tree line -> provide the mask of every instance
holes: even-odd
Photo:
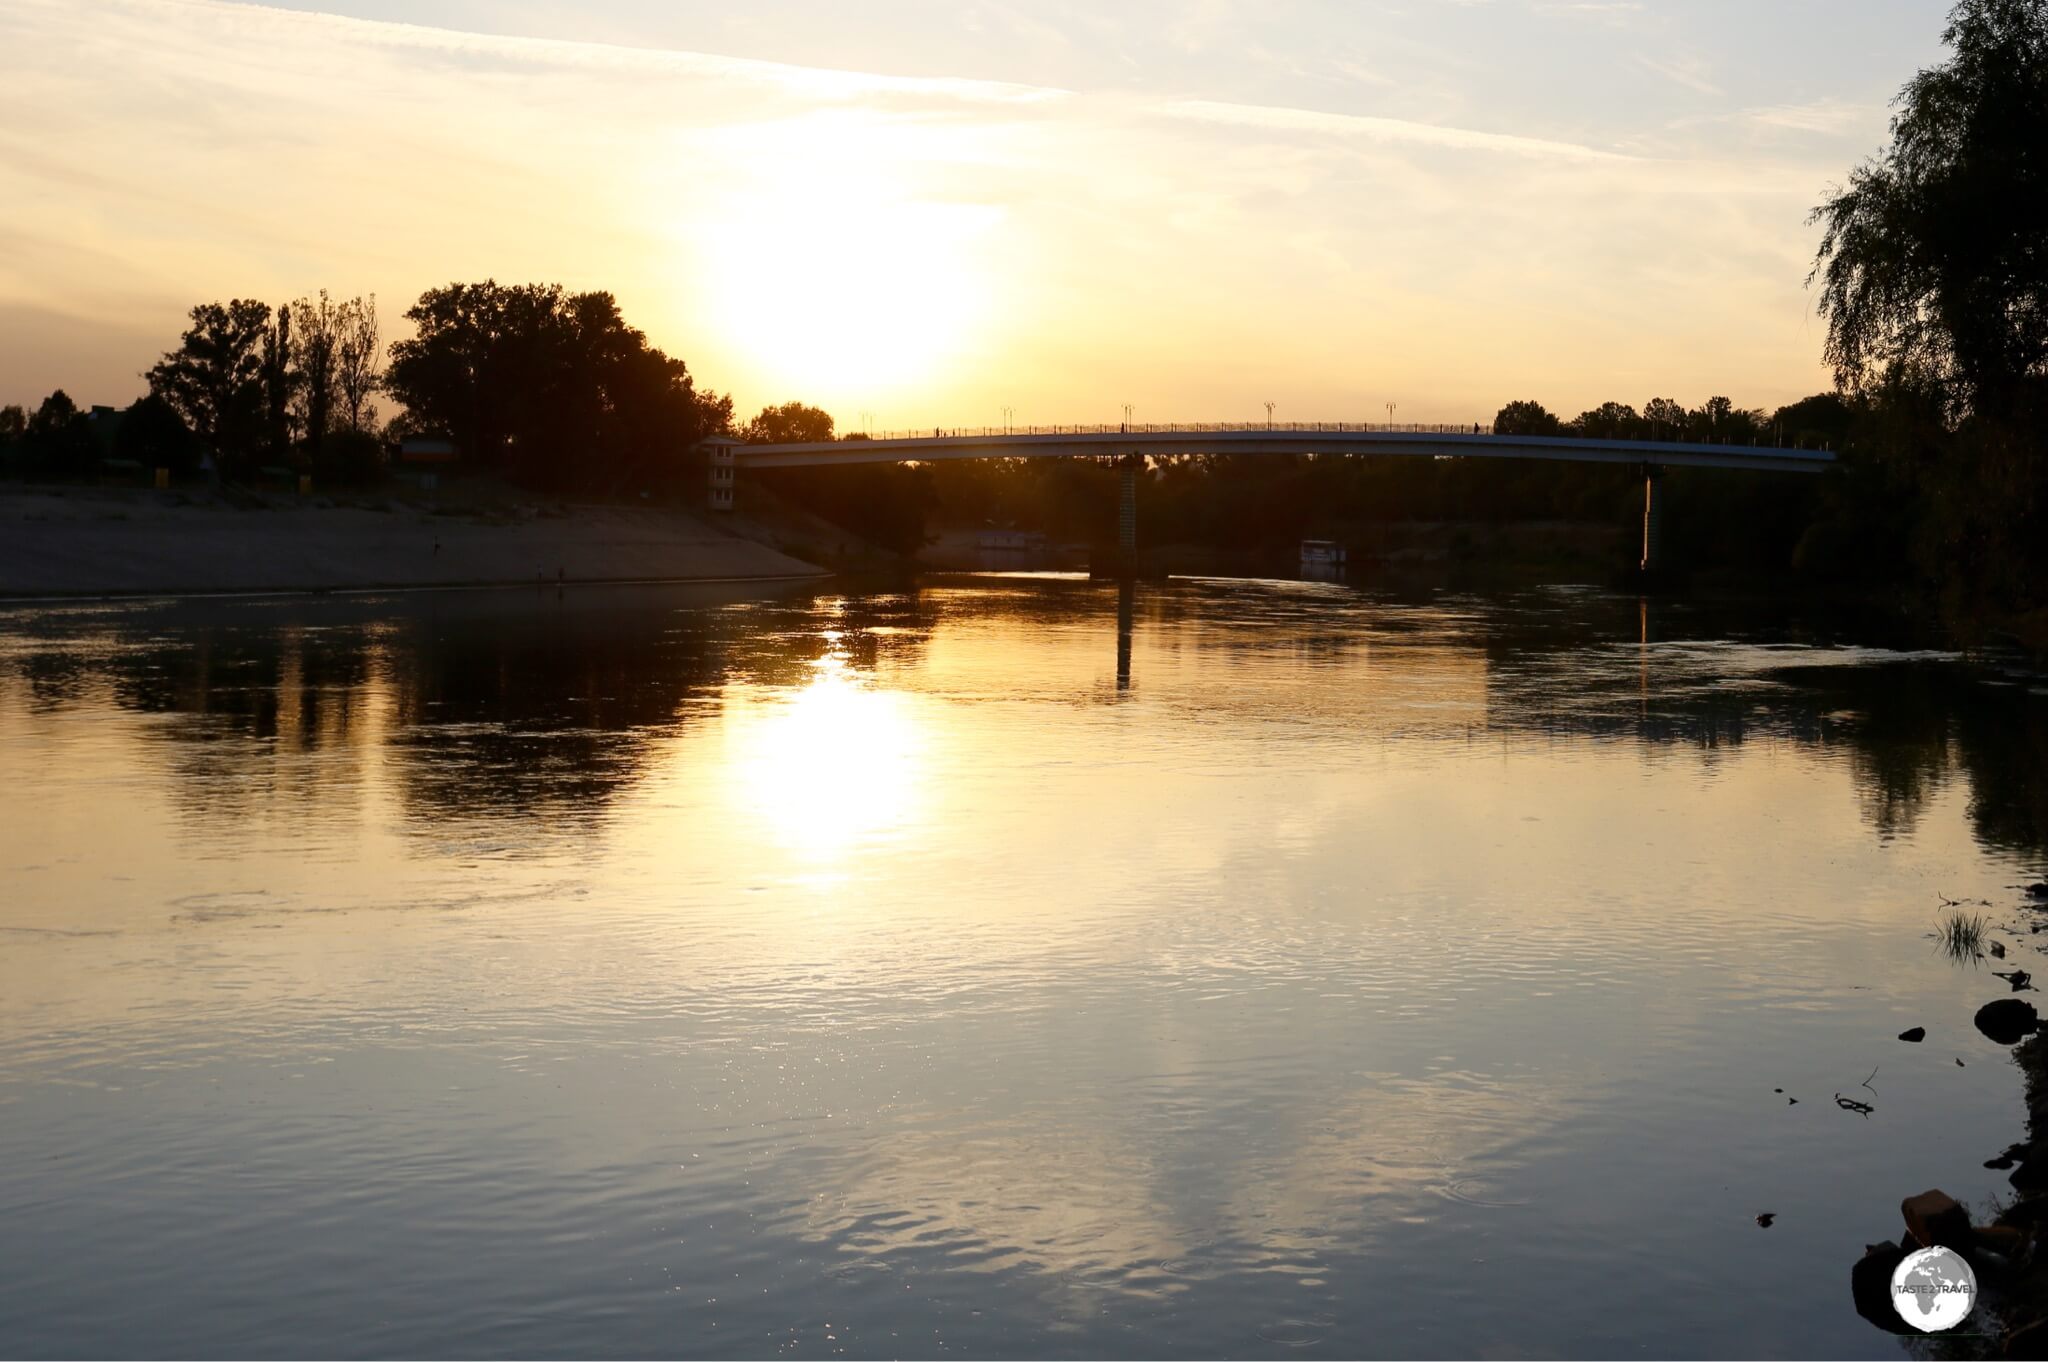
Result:
[[[271,466],[341,484],[371,480],[383,471],[391,442],[413,435],[446,437],[468,464],[538,490],[600,492],[682,486],[693,446],[733,424],[730,399],[697,389],[687,368],[626,323],[611,293],[573,293],[556,284],[504,285],[488,280],[430,289],[404,314],[414,335],[385,347],[374,296],[335,299],[327,291],[274,308],[252,298],[198,304],[177,344],[147,371],[148,393],[108,422],[95,421],[60,389],[31,412],[17,406],[0,409],[0,465],[28,478],[88,478],[109,458],[184,475],[206,468],[227,479],[248,479]],[[401,404],[397,416],[379,424],[379,394]]]
[[[19,407],[0,408],[0,457],[25,476],[55,478],[91,476],[106,458],[187,475],[207,465],[227,476],[244,477],[267,463],[348,482],[373,472],[382,460],[374,395],[381,390],[383,353],[374,295],[339,300],[324,291],[275,307],[251,298],[195,305],[179,343],[145,373],[149,392],[107,422],[95,422],[61,389],[44,400],[32,414]]]

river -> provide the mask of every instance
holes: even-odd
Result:
[[[1898,1198],[1934,1185],[1982,1207],[2005,1183],[1980,1164],[2022,1133],[2019,1073],[1969,1022],[2007,965],[1946,957],[1930,937],[1948,900],[1975,901],[2016,962],[2037,960],[2018,885],[2041,877],[2048,812],[2048,699],[2039,683],[1969,666],[1881,625],[1783,606],[1658,602],[1574,589],[1392,595],[1332,585],[1191,580],[1124,588],[1063,578],[951,577],[899,592],[658,587],[12,607],[0,626],[0,1349],[40,1355],[1894,1355],[1898,1348],[1852,1312],[1847,1271],[1865,1242],[1898,1235]]]

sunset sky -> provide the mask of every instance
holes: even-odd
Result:
[[[1883,138],[1890,96],[1939,52],[1940,0],[1140,0],[960,0],[588,0],[342,0],[285,9],[203,0],[0,0],[0,402],[34,402],[59,385],[81,403],[130,401],[192,302],[241,295],[279,302],[318,289],[379,295],[388,337],[423,287],[490,276],[613,290],[630,320],[747,412],[791,397],[827,406],[847,429],[966,423],[1094,420],[1251,419],[1273,400],[1286,419],[1475,420],[1524,395],[1571,414],[1606,398],[1771,405],[1826,386],[1805,275],[1817,239],[1806,212]]]

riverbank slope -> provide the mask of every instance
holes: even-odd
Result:
[[[645,580],[763,578],[822,575],[824,569],[686,510],[643,506],[519,504],[454,508],[371,500],[348,505],[277,497],[228,500],[128,489],[27,489],[0,493],[0,597],[295,591]]]

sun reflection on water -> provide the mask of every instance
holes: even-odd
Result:
[[[898,834],[915,820],[924,781],[925,736],[905,694],[874,688],[850,670],[843,655],[833,654],[814,663],[810,682],[790,693],[741,688],[732,697],[725,731],[727,767],[738,798],[790,851],[819,861],[837,861],[866,842]]]

